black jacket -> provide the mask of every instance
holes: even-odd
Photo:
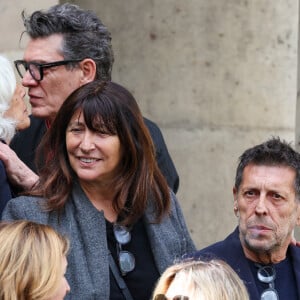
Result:
[[[2,212],[7,203],[12,197],[12,195],[8,179],[7,178],[6,171],[3,163],[0,159],[0,217],[1,219]]]
[[[198,259],[202,259],[207,260],[211,259],[216,258],[223,260],[229,264],[236,272],[245,284],[249,293],[250,300],[254,300],[261,299],[257,289],[254,278],[244,253],[242,247],[239,237],[239,231],[237,227],[227,238],[222,241],[213,244],[197,252],[193,256],[193,258]],[[300,299],[300,247],[290,245],[288,249],[287,255],[290,255],[292,262],[294,272],[297,286],[296,287],[298,295],[298,299]],[[291,300],[288,296],[279,299],[286,299]],[[284,295],[287,291],[281,291]],[[284,276],[284,274],[277,274],[281,276]]]

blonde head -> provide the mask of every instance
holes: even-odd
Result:
[[[51,298],[59,286],[63,270],[62,262],[69,248],[69,244],[67,240],[47,225],[39,224],[29,221],[17,221],[9,223],[0,223],[0,300],[43,300]]]
[[[166,299],[172,299],[175,295],[187,296],[191,300],[250,300],[245,286],[240,278],[228,264],[223,261],[214,259],[209,261],[194,260],[190,260],[179,263],[169,267],[165,271],[161,276],[157,284],[153,294],[153,300],[154,300],[156,295],[161,294],[166,295]],[[176,293],[170,297],[167,296],[170,295],[170,285],[173,290],[176,289]]]

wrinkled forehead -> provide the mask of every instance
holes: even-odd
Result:
[[[295,192],[295,185],[296,173],[294,169],[290,167],[286,166],[280,166],[258,165],[252,165],[254,164],[246,166],[243,172],[243,177],[241,183],[241,188],[253,188],[271,190],[284,191],[291,192]]]
[[[295,179],[296,175],[296,170],[292,167],[285,164],[275,164],[263,163],[265,164],[249,163],[251,164],[247,164],[243,170],[243,176],[247,175],[246,174],[255,176],[270,177],[272,174],[274,177],[276,174],[279,180],[284,180],[287,174],[293,179]]]
[[[58,60],[63,59],[62,46],[63,48],[63,39],[62,35],[54,34],[47,37],[44,37],[32,39],[26,39],[26,44],[23,58],[27,61],[50,62]]]

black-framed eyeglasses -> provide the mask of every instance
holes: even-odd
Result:
[[[23,78],[26,72],[29,71],[30,74],[34,80],[38,81],[38,82],[42,80],[44,75],[44,69],[53,67],[58,66],[66,65],[72,63],[77,63],[83,60],[84,59],[75,59],[73,60],[64,60],[47,63],[28,62],[23,60],[18,60],[14,61],[15,66],[17,71],[21,78]]]
[[[131,234],[127,227],[118,224],[114,224],[113,229],[114,235],[117,242],[117,250],[119,267],[122,275],[124,276],[125,275],[129,272],[133,271],[135,267],[135,259],[132,253],[128,251],[126,251],[122,249],[122,245],[128,244],[130,242],[131,238]]]
[[[270,286],[265,290],[262,292],[260,299],[263,300],[279,300],[279,297],[275,287],[276,272],[274,267],[275,266],[271,265],[262,266],[258,264],[257,265],[259,268],[257,272],[257,277],[259,281],[267,284]]]
[[[178,295],[174,297],[173,296],[172,300],[189,300],[189,297],[181,295]],[[168,300],[168,298],[163,294],[157,294],[154,299],[155,300]]]

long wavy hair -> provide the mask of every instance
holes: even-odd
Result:
[[[156,162],[154,146],[149,132],[136,101],[130,92],[123,87],[113,82],[95,81],[83,86],[73,92],[62,105],[53,123],[41,142],[38,152],[37,162],[42,160],[38,157],[46,155],[48,161],[41,167],[39,183],[30,194],[41,196],[47,199],[47,209],[59,211],[63,208],[72,190],[72,186],[77,177],[70,165],[66,148],[66,131],[73,114],[79,111],[83,114],[87,127],[93,131],[100,131],[112,135],[117,135],[123,150],[120,169],[118,174],[114,179],[113,186],[115,194],[112,205],[114,209],[125,225],[133,224],[137,219],[143,215],[150,200],[154,213],[154,222],[159,222],[165,213],[169,212],[170,204],[170,193],[167,183]]]

